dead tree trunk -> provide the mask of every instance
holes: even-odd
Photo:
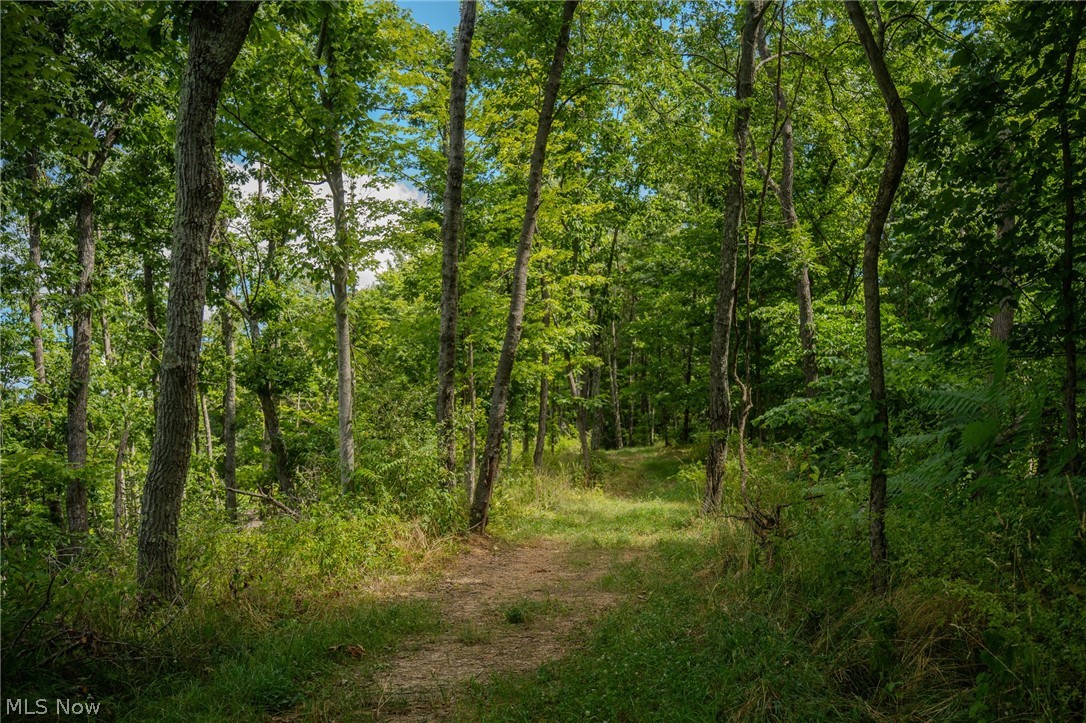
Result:
[[[713,326],[710,369],[709,410],[710,441],[706,467],[706,483],[702,504],[703,512],[711,512],[719,508],[728,449],[728,437],[731,425],[732,411],[729,382],[731,329],[736,297],[736,270],[741,218],[743,213],[745,159],[751,110],[748,102],[753,94],[754,49],[761,20],[769,4],[760,0],[747,3],[746,17],[741,36],[740,62],[736,90],[737,109],[733,132],[736,150],[730,164],[724,214],[724,227]]]
[[[868,512],[870,517],[869,541],[873,566],[872,583],[875,592],[884,592],[889,584],[888,553],[885,532],[886,486],[885,460],[889,446],[888,418],[882,348],[878,266],[881,242],[887,219],[907,161],[909,136],[909,118],[884,59],[883,50],[873,35],[861,6],[856,0],[846,0],[845,7],[867,57],[870,68],[885,102],[892,126],[892,141],[865,232],[863,266],[866,350],[871,397],[874,414],[872,425],[873,449]]]
[[[441,447],[441,457],[447,473],[446,484],[451,488],[455,486],[456,450],[455,420],[456,356],[458,304],[458,278],[459,236],[463,215],[462,201],[465,155],[465,138],[467,75],[476,11],[476,0],[464,0],[461,4],[461,13],[451,81],[447,173],[443,204],[442,239],[443,254],[442,263],[441,327],[438,361],[438,389],[436,414]]]
[[[510,381],[516,352],[521,336],[526,293],[528,266],[542,192],[543,166],[562,72],[568,47],[572,18],[580,0],[566,0],[559,34],[544,91],[529,168],[526,207],[517,250],[512,291],[504,341],[496,371],[488,418],[488,429],[481,474],[472,499],[469,527],[473,531],[484,532],[487,524],[490,501],[497,475]]]
[[[151,600],[177,600],[181,592],[177,563],[177,532],[185,483],[191,458],[191,440],[197,423],[196,386],[208,268],[210,239],[224,190],[215,145],[215,127],[218,100],[225,78],[245,40],[258,2],[200,3],[193,6],[189,30],[189,51],[182,77],[176,125],[175,160],[176,194],[167,325],[152,447],[142,503],[138,547],[137,578],[144,595]]]

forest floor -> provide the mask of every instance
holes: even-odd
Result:
[[[561,484],[559,475],[535,480],[533,489],[520,488],[519,499],[504,501],[507,512],[488,536],[465,539],[456,555],[426,577],[407,578],[382,584],[376,593],[391,600],[422,603],[435,609],[440,622],[434,629],[403,640],[392,653],[372,659],[367,651],[343,641],[351,655],[360,660],[357,666],[344,665],[317,693],[293,710],[274,718],[278,721],[372,719],[394,721],[440,720],[459,717],[456,704],[465,694],[494,677],[531,674],[546,663],[566,656],[587,638],[604,613],[616,604],[645,594],[620,582],[625,570],[642,565],[660,540],[699,534],[695,490],[675,490],[680,459],[670,452],[658,450],[628,450],[608,455],[590,486]]]

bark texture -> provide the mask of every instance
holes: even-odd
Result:
[[[845,7],[866,55],[871,70],[884,100],[892,124],[892,139],[866,229],[864,241],[863,274],[866,349],[871,401],[874,408],[872,462],[869,498],[869,538],[872,563],[872,587],[877,592],[885,592],[889,583],[889,561],[885,531],[886,491],[885,459],[889,445],[888,418],[882,348],[878,266],[881,242],[888,217],[908,159],[909,117],[886,65],[882,48],[875,39],[862,8],[857,0],[846,0]]]
[[[711,512],[719,508],[728,449],[728,438],[732,416],[729,376],[732,319],[736,300],[736,272],[741,220],[743,216],[745,160],[751,111],[749,100],[753,94],[754,50],[762,17],[770,4],[761,0],[747,3],[746,18],[741,35],[740,61],[735,95],[738,105],[733,131],[736,151],[729,168],[727,194],[725,200],[719,274],[714,315],[710,364],[709,409],[710,440],[706,468],[706,483],[702,503],[703,512]]]
[[[521,336],[527,283],[528,266],[541,198],[544,160],[563,68],[568,48],[572,20],[579,0],[565,0],[562,21],[553,58],[545,85],[536,134],[530,159],[526,208],[517,249],[511,298],[505,336],[496,371],[488,417],[488,429],[481,472],[473,494],[469,518],[469,529],[483,533],[487,524],[490,501],[497,475],[501,452],[502,432],[507,409],[509,386],[517,347]]]
[[[181,594],[177,557],[177,532],[186,479],[192,452],[191,440],[197,424],[196,387],[208,269],[210,240],[223,191],[215,144],[217,105],[224,81],[245,40],[258,2],[200,3],[193,5],[189,33],[189,54],[182,77],[176,126],[175,157],[176,194],[166,332],[150,461],[143,494],[138,545],[137,580],[147,600],[177,600]]]
[[[476,0],[464,0],[461,4],[461,12],[451,81],[446,185],[443,202],[442,241],[443,254],[442,269],[441,322],[438,362],[438,387],[436,414],[440,440],[442,461],[447,472],[446,483],[451,489],[455,484],[456,450],[455,419],[455,377],[457,336],[459,235],[463,216],[462,200],[465,157],[465,135],[467,74],[475,23]]]

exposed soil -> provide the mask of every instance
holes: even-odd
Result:
[[[470,681],[483,680],[496,673],[530,671],[567,653],[578,641],[588,624],[617,600],[617,595],[604,589],[601,581],[616,560],[630,559],[636,552],[598,549],[573,551],[557,541],[537,540],[519,546],[486,538],[469,541],[467,550],[450,562],[450,569],[435,582],[419,590],[398,593],[429,600],[439,607],[444,624],[441,633],[415,642],[379,668],[374,677],[370,715],[385,721],[439,720],[448,716],[457,695]]]

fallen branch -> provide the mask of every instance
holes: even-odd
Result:
[[[300,513],[288,507],[278,500],[268,494],[251,492],[233,488],[226,488],[226,490],[235,493],[257,498],[262,499],[271,503],[296,521],[300,520]]]

